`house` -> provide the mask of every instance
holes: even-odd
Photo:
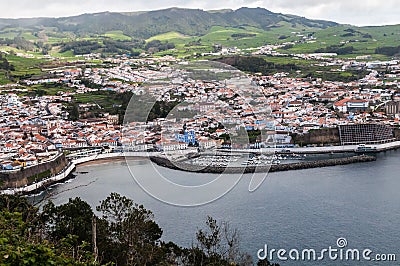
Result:
[[[369,102],[368,100],[360,99],[353,99],[347,102],[347,110],[350,112],[362,112],[367,111],[367,110],[369,107]]]
[[[225,129],[217,129],[216,132],[215,132],[218,137],[220,137],[222,135],[227,133]]]
[[[133,150],[138,151],[146,151],[152,148],[152,145],[146,144],[141,144],[139,145],[135,145],[133,148]]]
[[[346,98],[341,100],[334,103],[334,109],[340,112],[346,113],[349,112],[364,112],[368,110],[369,106],[369,101],[365,99],[352,99]]]
[[[217,142],[214,140],[210,140],[206,138],[203,138],[198,141],[199,145],[199,148],[202,149],[211,149],[217,147]]]
[[[67,76],[77,76],[81,75],[81,70],[79,69],[67,69],[64,71],[64,75]]]
[[[193,129],[191,130],[186,130],[185,129],[184,134],[175,134],[175,137],[176,141],[180,142],[184,142],[190,144],[195,144],[196,140],[196,135],[194,130]]]
[[[117,115],[108,115],[107,117],[107,121],[109,124],[116,125],[119,123],[119,116]]]
[[[290,144],[292,140],[292,138],[289,133],[290,132],[282,131],[277,131],[275,135],[274,136],[276,144],[279,145],[286,144]]]
[[[300,110],[302,105],[302,102],[298,101],[291,101],[290,103],[289,101],[288,108],[289,110],[293,112]]]
[[[338,97],[336,95],[332,95],[328,93],[326,93],[322,94],[322,95],[318,97],[318,101],[323,102],[333,102],[338,100]]]
[[[391,101],[386,104],[386,114],[389,115],[395,115],[400,114],[400,101]]]
[[[103,142],[103,146],[118,146],[118,144],[117,140],[113,139],[108,139],[110,140],[107,140]]]
[[[346,98],[344,99],[343,99],[334,103],[334,109],[340,112],[347,113],[348,109],[347,108],[347,102],[351,99]]]
[[[165,141],[166,142],[161,142],[161,149],[164,151],[169,151],[184,150],[188,148],[188,144],[183,142]]]

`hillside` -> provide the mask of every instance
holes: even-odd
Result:
[[[155,35],[175,31],[185,35],[197,36],[206,34],[210,30],[212,26],[227,26],[231,27],[246,26],[250,26],[262,29],[267,30],[271,27],[276,27],[277,23],[281,22],[285,22],[302,25],[309,27],[323,28],[338,25],[334,22],[310,20],[296,16],[277,14],[261,8],[241,8],[237,10],[229,10],[209,12],[197,9],[168,8],[170,9],[145,12],[133,13],[112,13],[108,12],[93,14],[85,14],[77,16],[62,18],[43,18],[21,19],[0,19],[0,30],[4,31],[8,28],[11,32],[23,28],[38,31],[44,28],[56,28],[58,32],[72,32],[78,35],[104,34],[110,31],[120,30],[127,36],[143,38],[147,39]]]
[[[206,11],[198,9],[168,8],[170,9],[141,12],[119,13],[106,12],[69,17],[57,18],[0,19],[0,49],[4,50],[23,51],[39,54],[48,54],[58,57],[70,57],[77,55],[94,52],[99,53],[125,53],[137,55],[144,51],[152,53],[167,54],[173,54],[177,56],[185,56],[213,51],[216,45],[228,47],[251,48],[271,44],[294,43],[279,51],[283,53],[296,53],[335,52],[344,56],[375,54],[374,59],[387,58],[400,54],[400,25],[373,27],[361,27],[339,24],[331,21],[313,20],[297,16],[277,13],[261,8],[247,8]]]

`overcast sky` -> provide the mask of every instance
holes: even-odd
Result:
[[[0,17],[7,18],[34,17],[59,17],[106,11],[113,11],[120,12],[162,9],[170,7],[198,8],[207,10],[228,8],[235,9],[245,6],[250,7],[262,7],[270,10],[274,12],[292,14],[303,16],[308,18],[330,20],[342,23],[357,25],[371,25],[400,24],[400,5],[398,0],[258,0],[228,0],[224,1],[212,0],[195,1],[193,0],[173,0],[169,1],[161,0],[53,0],[0,0],[1,6]]]

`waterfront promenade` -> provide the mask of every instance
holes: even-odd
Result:
[[[40,181],[23,187],[11,188],[0,191],[0,194],[11,194],[28,193],[33,192],[39,190],[43,187],[54,183],[59,182],[67,178],[75,169],[77,165],[92,161],[106,159],[118,158],[133,157],[138,157],[147,158],[150,156],[155,156],[160,154],[157,152],[119,152],[117,153],[110,153],[98,154],[81,158],[73,159],[61,172],[54,176],[49,177]]]

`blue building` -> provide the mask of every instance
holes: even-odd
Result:
[[[175,134],[175,137],[176,141],[181,142],[187,143],[189,144],[193,144],[193,146],[196,142],[196,137],[195,132],[192,128],[192,130],[186,130],[185,129],[184,134]]]

